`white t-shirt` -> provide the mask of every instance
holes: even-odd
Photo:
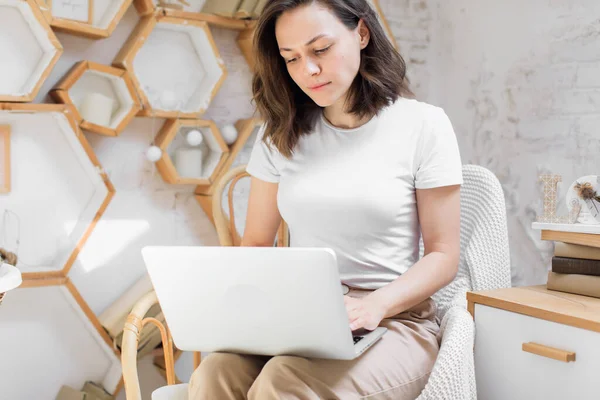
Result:
[[[247,168],[249,174],[261,180],[279,183],[277,199],[279,211],[290,227],[290,247],[329,247],[336,253],[342,282],[352,287],[377,289],[396,279],[418,260],[420,235],[415,190],[462,184],[462,165],[456,137],[450,121],[442,109],[416,100],[401,98],[361,127],[353,129],[341,129],[333,126],[322,116],[318,119],[313,132],[300,138],[292,158],[288,160],[273,146],[269,147],[261,141],[263,132],[258,133]]]

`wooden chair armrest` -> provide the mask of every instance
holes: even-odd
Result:
[[[126,321],[124,328],[121,351],[121,357],[126,398],[129,400],[142,400],[137,369],[137,352],[140,334],[143,328],[147,323],[151,323],[157,326],[161,333],[162,343],[164,351],[167,376],[167,384],[172,386],[175,382],[172,339],[166,327],[154,318],[143,318],[152,306],[158,303],[157,294],[153,291],[144,296],[135,304]]]

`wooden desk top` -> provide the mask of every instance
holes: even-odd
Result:
[[[600,299],[591,297],[548,290],[545,285],[539,285],[480,291],[468,292],[467,296],[469,312],[474,316],[475,304],[480,304],[502,309],[550,321],[594,331],[600,333]]]

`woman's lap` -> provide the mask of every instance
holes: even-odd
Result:
[[[339,360],[309,359],[291,356],[263,357],[217,353],[209,355],[194,374],[190,387],[190,400],[209,398],[219,392],[223,398],[244,398],[242,393],[247,392],[248,398],[265,399],[273,398],[284,399],[351,399],[366,398],[370,400],[381,399],[415,399],[422,390],[433,367],[439,348],[437,333],[439,329],[435,316],[435,303],[430,299],[393,318],[382,321],[381,325],[389,329],[381,339],[357,359],[346,361]]]

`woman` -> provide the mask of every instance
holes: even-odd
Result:
[[[351,330],[387,327],[388,331],[376,344],[357,359],[350,361],[311,359],[287,356],[267,357],[230,354],[210,354],[191,377],[190,399],[415,399],[427,382],[437,355],[439,323],[431,295],[452,281],[457,272],[459,256],[460,186],[462,182],[462,167],[456,139],[451,123],[441,109],[402,96],[410,93],[406,85],[404,61],[391,45],[366,0],[270,0],[258,22],[255,40],[257,69],[253,82],[254,99],[267,125],[255,143],[247,169],[252,178],[246,225],[242,241],[243,246],[271,246],[282,217],[290,226],[291,246],[331,247],[337,254],[342,282],[350,291],[344,296]],[[424,243],[424,257],[419,259],[420,233]]]

